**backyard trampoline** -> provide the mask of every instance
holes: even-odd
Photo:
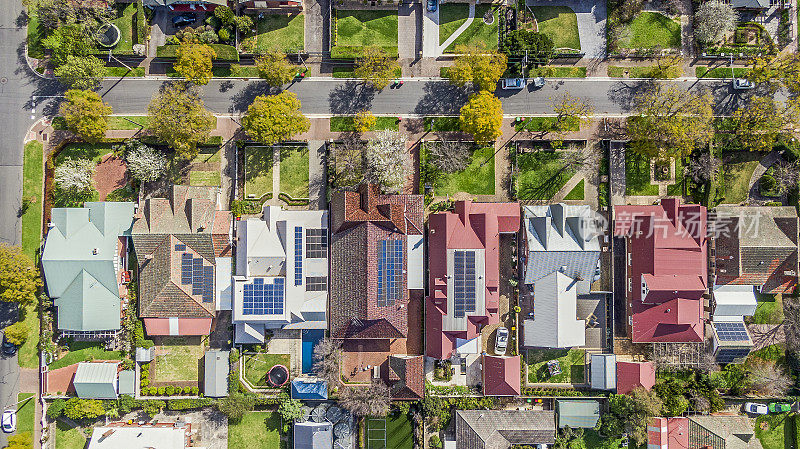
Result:
[[[100,45],[106,48],[110,48],[115,46],[119,41],[121,36],[119,28],[115,25],[111,23],[106,23],[101,25],[96,34],[95,38]]]
[[[283,365],[278,364],[272,367],[267,375],[268,380],[270,384],[275,387],[280,387],[284,385],[288,381],[289,377],[288,369]]]

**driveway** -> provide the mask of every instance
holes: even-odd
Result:
[[[399,58],[404,59],[416,59],[422,46],[422,31],[420,26],[421,22],[421,5],[418,3],[409,4],[403,3],[398,7],[398,48]]]
[[[433,12],[428,11],[427,7],[423,9],[422,26],[422,47],[423,57],[427,58],[440,56],[439,47],[439,7]]]
[[[588,0],[564,0],[555,2],[544,0],[526,0],[526,6],[568,6],[576,13],[581,49],[585,54],[585,58],[596,59],[604,59],[606,56],[606,25],[607,13],[605,0],[592,1]]]

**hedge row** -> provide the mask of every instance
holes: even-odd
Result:
[[[237,49],[232,46],[224,44],[208,44],[216,51],[216,60],[221,61],[230,61],[239,62],[239,54]],[[179,45],[164,45],[157,48],[157,57],[162,58],[176,58]]]
[[[197,399],[171,399],[167,401],[167,410],[177,411],[197,409],[205,407],[210,406],[214,403],[214,400],[209,398],[201,398]]]
[[[338,59],[355,59],[361,57],[365,47],[361,46],[342,46],[336,45],[331,50],[331,58]],[[388,57],[397,59],[399,55],[397,46],[382,46],[381,48],[385,51]]]
[[[149,387],[141,388],[141,394],[144,396],[162,396],[185,395],[199,395],[199,387],[182,387],[169,385],[164,387]]]
[[[290,206],[301,206],[308,205],[310,201],[308,198],[302,198],[296,199],[283,192],[278,194],[278,198],[286,203]]]

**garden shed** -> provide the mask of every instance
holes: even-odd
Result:
[[[98,363],[82,362],[78,365],[73,381],[73,385],[79,398],[84,399],[116,399],[118,393],[117,376],[118,368],[118,363],[114,362],[102,362]]]
[[[229,351],[214,350],[210,350],[205,352],[204,363],[204,394],[208,397],[223,397],[228,395],[229,354]]]
[[[558,417],[558,427],[561,428],[568,426],[572,428],[595,428],[600,416],[599,407],[599,402],[595,400],[556,400],[556,406]]]

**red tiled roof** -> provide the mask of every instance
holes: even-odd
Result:
[[[416,400],[424,398],[424,359],[422,355],[416,356],[390,356],[389,361],[389,378],[391,382],[390,392],[393,399],[403,399]]]
[[[626,394],[638,387],[643,387],[649,391],[655,384],[655,368],[653,362],[627,362],[619,361],[616,365],[616,388],[618,394]]]
[[[630,259],[628,278],[631,288],[628,294],[628,315],[633,319],[628,328],[633,343],[660,342],[698,342],[703,340],[702,309],[702,295],[707,287],[707,271],[706,208],[698,205],[680,205],[678,200],[664,198],[660,205],[646,206],[615,206],[615,235],[628,237],[627,255]],[[643,301],[641,283],[643,275],[650,290]]]
[[[648,447],[654,449],[688,449],[689,445],[689,421],[687,417],[667,418],[655,417],[648,426]]]
[[[433,214],[429,217],[428,249],[429,253],[429,295],[426,299],[426,352],[428,356],[441,359],[450,357],[455,345],[456,338],[472,339],[479,334],[479,323],[485,325],[499,323],[499,317],[497,307],[499,300],[499,255],[500,233],[518,232],[520,227],[520,206],[516,203],[476,203],[468,200],[455,202],[455,212],[444,212]],[[484,249],[486,291],[485,296],[486,309],[469,315],[467,332],[442,332],[442,322],[447,312],[447,253],[453,249]]]
[[[484,395],[501,396],[515,396],[520,394],[521,390],[521,381],[520,377],[521,361],[521,356],[516,356],[510,357],[492,356],[483,354],[483,379]]]

